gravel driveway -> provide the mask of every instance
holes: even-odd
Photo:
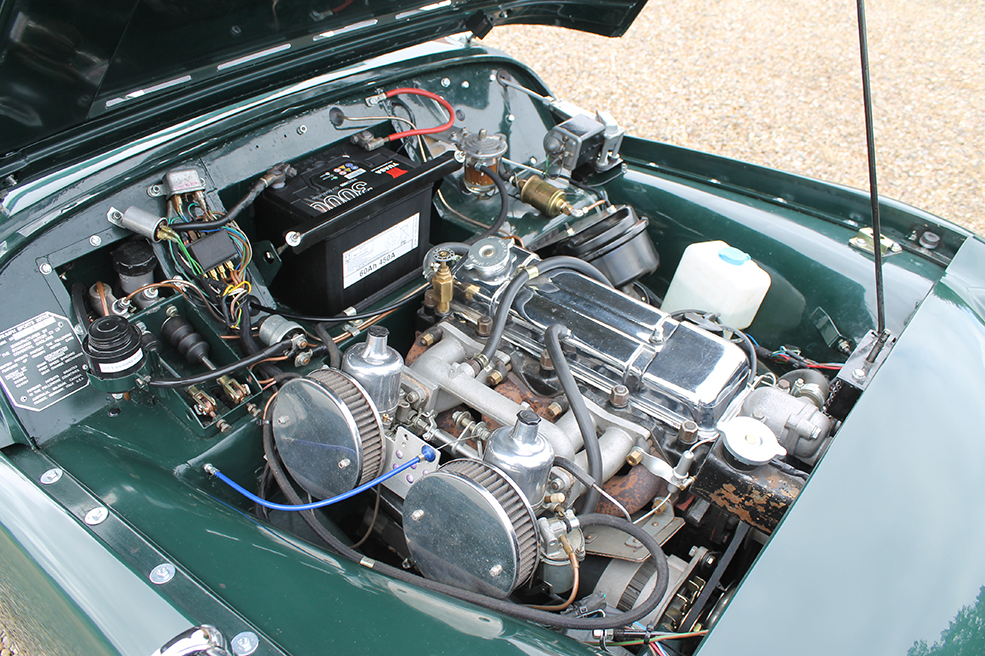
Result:
[[[853,0],[651,0],[623,39],[610,39],[548,27],[509,26],[494,29],[484,42],[512,54],[541,74],[556,95],[591,109],[607,109],[633,134],[861,188],[868,188],[855,6]],[[869,0],[867,12],[880,193],[916,205],[985,235],[985,4],[981,0]]]

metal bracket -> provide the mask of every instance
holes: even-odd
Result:
[[[857,235],[849,240],[849,245],[858,250],[871,254],[875,252],[873,232],[871,227],[864,227],[859,230]],[[885,235],[881,236],[881,247],[882,255],[886,257],[898,254],[902,252],[902,248],[900,244]]]

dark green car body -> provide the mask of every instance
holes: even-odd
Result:
[[[72,317],[65,265],[112,245],[127,234],[106,221],[107,207],[141,202],[164,171],[189,162],[203,167],[227,207],[271,162],[296,160],[354,133],[334,126],[325,110],[398,85],[440,89],[470,124],[492,124],[511,140],[513,158],[525,161],[555,119],[526,96],[508,96],[494,78],[498,69],[544,93],[543,83],[523,65],[464,38],[429,40],[489,23],[533,22],[620,35],[643,3],[439,4],[409,17],[401,6],[367,8],[344,2],[336,13],[312,6],[211,4],[161,8],[152,3],[109,2],[97,10],[3,2],[0,19],[15,35],[0,63],[5,109],[0,116],[3,147],[0,211],[0,332],[46,312]],[[149,654],[190,625],[213,624],[229,638],[249,630],[261,639],[257,654],[379,653],[572,654],[594,652],[567,636],[381,576],[260,520],[242,502],[203,473],[202,464],[215,461],[240,480],[252,479],[262,458],[258,428],[244,409],[230,415],[231,432],[198,434],[181,422],[172,397],[114,399],[90,385],[38,412],[17,407],[9,393],[0,404],[0,620],[27,654]],[[924,653],[962,608],[973,605],[985,578],[983,510],[985,361],[985,243],[954,225],[911,207],[883,200],[883,232],[903,247],[885,263],[887,327],[899,338],[789,513],[746,575],[728,608],[700,647],[700,654]],[[647,282],[664,291],[687,244],[719,238],[748,252],[775,280],[750,333],[762,342],[797,345],[820,361],[844,356],[816,319],[820,308],[840,335],[856,343],[876,324],[872,257],[848,244],[868,219],[868,197],[857,191],[628,136],[622,148],[626,169],[600,183],[611,199],[646,212],[662,266]],[[174,577],[153,583],[155,567],[174,564]],[[434,224],[431,231],[455,237],[464,226]],[[934,250],[918,243],[927,230],[942,238]],[[536,235],[541,224],[517,222],[518,235]],[[985,635],[971,631],[967,641],[985,650]],[[222,68],[258,50],[271,55]],[[337,44],[332,41],[348,25],[363,25]],[[24,96],[24,80],[38,78],[33,97]],[[101,522],[85,519],[98,507],[109,511]]]

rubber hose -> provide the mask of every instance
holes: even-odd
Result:
[[[182,388],[211,381],[221,376],[229,374],[259,362],[265,359],[279,355],[293,347],[291,340],[284,340],[264,349],[253,355],[200,375],[183,378],[169,379],[152,379],[147,382],[150,387],[167,388]]]
[[[482,352],[486,359],[491,362],[500,343],[508,320],[510,310],[520,291],[530,279],[530,272],[525,268],[519,271],[510,282],[500,299],[495,309],[493,325],[485,346]],[[565,269],[572,270],[587,276],[611,288],[611,282],[596,268],[583,260],[568,256],[554,256],[533,265],[540,275],[559,269]]]
[[[560,340],[561,333],[570,334],[569,330],[561,324],[554,323],[545,332],[545,343],[559,382],[564,392],[582,435],[588,463],[588,473],[600,488],[603,483],[603,469],[600,443],[583,397],[572,374],[562,350]],[[594,513],[601,494],[595,487],[589,487],[580,508],[579,513]]]
[[[80,327],[87,330],[91,321],[88,311],[86,307],[84,298],[85,294],[85,287],[80,283],[74,283],[71,292],[71,299],[76,319]]]
[[[314,330],[319,339],[321,339],[328,352],[329,362],[329,366],[334,369],[340,369],[342,357],[341,351],[328,332],[329,323],[323,322],[319,322],[314,325]]]
[[[480,240],[497,234],[505,222],[508,214],[509,202],[509,195],[505,184],[501,177],[493,170],[485,166],[480,166],[478,171],[489,177],[495,185],[499,193],[501,202],[499,215],[495,221],[483,232],[468,239],[465,243],[472,244]]]
[[[643,529],[623,519],[608,515],[589,514],[578,518],[582,527],[603,526],[617,529],[637,539],[650,553],[656,566],[657,579],[653,589],[644,603],[629,612],[596,618],[585,618],[561,615],[525,607],[508,601],[497,599],[424,578],[368,558],[344,544],[320,523],[313,511],[299,513],[310,528],[337,554],[389,577],[519,619],[563,629],[586,630],[605,629],[626,626],[647,616],[659,605],[668,587],[669,575],[667,560],[658,543]],[[299,504],[304,502],[294,489],[274,450],[273,432],[271,422],[263,422],[263,445],[271,471],[281,490],[291,503]]]
[[[553,462],[554,466],[558,467],[572,474],[572,476],[589,489],[595,482],[589,473],[574,462],[561,456],[555,456]]]

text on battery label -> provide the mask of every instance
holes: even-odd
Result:
[[[343,253],[343,288],[347,288],[416,248],[418,244],[420,217],[418,212],[410,217]]]

